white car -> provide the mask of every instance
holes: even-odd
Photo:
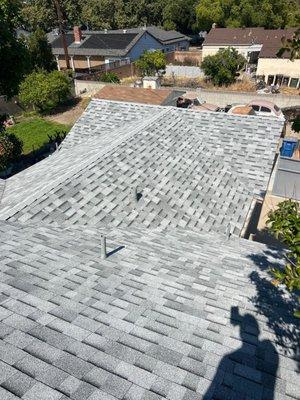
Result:
[[[285,119],[284,115],[279,107],[275,104],[271,102],[263,100],[254,100],[247,104],[247,106],[253,107],[252,108],[255,112],[256,115],[263,116],[270,116],[275,117],[281,120],[285,120]]]

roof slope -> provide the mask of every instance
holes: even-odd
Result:
[[[160,43],[165,45],[175,43],[179,41],[187,40],[190,41],[189,37],[177,31],[173,30],[165,30],[161,28],[154,26],[144,26],[142,27],[125,29],[127,33],[139,33],[147,31],[147,32],[160,42]],[[121,30],[109,31],[110,32],[123,32],[122,28]]]
[[[293,305],[289,295],[280,301],[263,268],[275,261],[270,250],[261,245],[241,240],[224,241],[222,237],[176,231],[171,235],[160,234],[146,230],[115,230],[109,234],[109,249],[114,250],[121,245],[126,247],[103,261],[100,257],[99,240],[100,230],[86,232],[0,222],[0,304],[0,396],[2,400],[26,399],[87,400],[141,399],[201,400],[203,394],[215,390],[214,398],[247,399],[259,400],[268,398],[294,400],[299,390],[297,367],[291,353],[285,354],[284,350],[291,351],[291,339],[297,336],[296,322],[288,316]],[[286,349],[282,348],[275,333],[286,341]],[[273,380],[277,380],[273,397]],[[257,323],[261,333],[258,337]],[[242,342],[238,324],[241,328]]]
[[[68,32],[66,35],[66,39],[69,51],[71,55],[121,55],[126,55],[136,42],[143,36],[144,32],[131,32],[124,33],[113,31],[105,33],[101,32],[85,31],[83,35],[81,43],[74,43],[74,36],[73,32]],[[63,54],[62,42],[61,41],[61,36],[59,36],[51,42],[51,44],[54,54]]]
[[[236,235],[241,232],[253,198],[260,195],[265,191],[272,167],[275,149],[283,126],[279,120],[254,117],[231,116],[219,113],[198,113],[180,109],[93,100],[86,112],[73,128],[65,147],[48,159],[11,178],[7,182],[1,205],[0,218],[14,220],[101,226],[129,226],[133,224],[159,229],[179,227],[216,232],[226,232],[230,224]],[[72,142],[77,136],[91,134],[91,139],[72,147]],[[142,197],[136,205],[132,193],[136,188]]]
[[[260,28],[255,27],[255,28],[212,28],[205,39],[203,46],[216,45],[247,45],[262,44],[263,46],[259,56],[263,58],[275,57],[281,46],[281,40],[283,36],[290,37],[294,34],[296,28],[270,30],[268,29]],[[287,54],[282,57],[288,57],[288,54]]]
[[[154,89],[138,88],[123,86],[106,86],[100,90],[94,97],[105,100],[109,100],[140,103],[146,104],[161,105],[170,97],[174,90],[168,89]]]

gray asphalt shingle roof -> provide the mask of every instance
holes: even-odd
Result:
[[[226,233],[229,223],[236,234],[241,232],[254,196],[259,196],[265,191],[271,170],[276,146],[282,129],[282,122],[272,119],[267,121],[258,117],[231,116],[219,113],[198,113],[181,109],[93,100],[84,114],[75,125],[58,153],[12,178],[8,179],[1,203],[0,218],[21,221],[42,221],[46,223],[61,223],[106,226],[129,226],[133,224],[162,229],[178,227]],[[132,192],[136,188],[142,196],[139,202],[134,204]]]
[[[144,32],[127,33],[112,31],[107,33],[95,31],[85,31],[83,34],[82,40],[79,44],[74,42],[74,36],[73,32],[68,32],[66,35],[66,39],[68,50],[70,55],[90,55],[107,56],[111,55],[118,56],[125,56],[136,43],[143,36]],[[50,41],[54,55],[64,54],[64,50],[62,46],[61,36],[59,34],[54,40]]]
[[[273,153],[282,125],[277,121],[258,118],[199,113],[172,108],[93,100],[58,151],[47,159],[0,184],[3,191],[0,212],[0,400],[49,400],[230,400],[298,400],[300,391],[298,376],[300,366],[296,359],[299,328],[292,315],[296,300],[284,290],[271,285],[268,268],[282,264],[280,253],[261,244],[218,234],[230,220],[238,232],[254,193],[265,190],[272,163]],[[138,186],[143,196],[137,206],[132,207],[132,186]],[[101,237],[107,235],[108,259],[101,258]]]
[[[299,383],[296,362],[293,358],[291,347],[297,332],[295,322],[290,316],[292,303],[289,295],[279,302],[265,268],[276,261],[276,253],[259,244],[240,239],[225,240],[220,236],[178,230],[165,234],[143,229],[115,229],[107,233],[109,251],[125,246],[105,260],[100,259],[100,230],[63,229],[54,227],[22,225],[1,221],[0,229],[0,399],[4,400],[21,398],[25,400],[67,399],[108,400],[118,399],[135,400],[159,399],[180,400],[191,400],[211,399],[211,391],[215,388],[213,399],[243,399],[252,400],[273,399],[290,400],[299,398]],[[237,325],[241,326],[242,342]]]

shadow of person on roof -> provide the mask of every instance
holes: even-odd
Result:
[[[256,271],[252,271],[249,276],[250,280],[256,286],[256,294],[250,299],[258,313],[266,317],[266,322],[268,326],[275,335],[275,341],[280,352],[295,360],[297,371],[300,372],[300,320],[293,315],[298,306],[298,293],[288,293],[284,287],[280,286],[275,286],[271,283],[274,277],[270,274],[270,268],[281,268],[286,264],[285,251],[279,251],[278,249],[268,248],[258,254],[252,254],[248,256],[259,268],[262,272]]]
[[[211,384],[202,400],[245,400],[251,398],[262,398],[270,400],[274,400],[274,392],[279,359],[278,354],[273,344],[268,340],[264,340],[260,341],[259,336],[260,332],[258,324],[255,318],[251,314],[240,315],[238,307],[231,307],[231,324],[239,327],[242,346],[238,349],[224,356],[221,361]]]

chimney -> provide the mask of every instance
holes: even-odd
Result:
[[[80,27],[78,26],[74,26],[73,30],[74,36],[74,42],[78,44],[81,42],[82,38],[82,32]]]

